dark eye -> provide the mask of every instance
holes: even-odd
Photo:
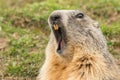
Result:
[[[84,14],[82,13],[80,13],[76,15],[76,18],[83,18],[84,16]]]

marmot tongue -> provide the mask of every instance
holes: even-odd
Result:
[[[61,51],[63,47],[63,44],[62,35],[58,43],[57,51],[60,52],[61,52]]]

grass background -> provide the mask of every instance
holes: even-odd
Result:
[[[39,69],[43,63],[44,61],[44,54],[45,48],[47,44],[50,31],[50,30],[47,23],[47,19],[50,13],[55,10],[60,9],[77,9],[81,10],[87,14],[95,20],[97,20],[100,24],[102,30],[108,42],[109,51],[113,54],[115,58],[117,63],[120,64],[119,59],[120,61],[120,1],[118,0],[68,0],[40,0],[0,0],[0,80],[35,80],[35,78],[38,74]]]

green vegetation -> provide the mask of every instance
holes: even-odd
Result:
[[[5,0],[0,0],[0,80],[3,79],[8,78],[8,80],[34,80],[38,73],[39,69],[43,63],[44,61],[44,56],[45,48],[47,44],[50,31],[50,30],[47,23],[47,19],[50,13],[55,10],[60,9],[78,9],[83,11],[96,20],[101,24],[101,28],[108,42],[109,49],[116,59],[120,59],[120,1],[118,0],[90,0],[89,2],[85,0],[71,0],[67,1],[59,0],[40,0],[42,1],[36,0],[14,0],[6,2]]]

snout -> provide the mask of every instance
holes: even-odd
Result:
[[[52,11],[51,16],[50,14],[48,21],[49,19],[49,24],[52,25],[57,25],[55,24],[59,25],[60,28],[63,24],[63,13],[61,11],[57,10],[53,12]]]
[[[66,44],[66,37],[65,39],[66,36],[64,26],[62,19],[62,14],[61,16],[60,12],[56,12],[58,11],[54,12],[50,15],[48,21],[49,19],[50,28],[51,26],[51,31],[53,32],[56,39],[56,43],[59,44],[57,46],[57,50],[55,50],[59,53],[62,53]]]
[[[54,14],[50,16],[50,21],[52,24],[56,24],[60,22],[61,20],[61,15],[57,14]]]

